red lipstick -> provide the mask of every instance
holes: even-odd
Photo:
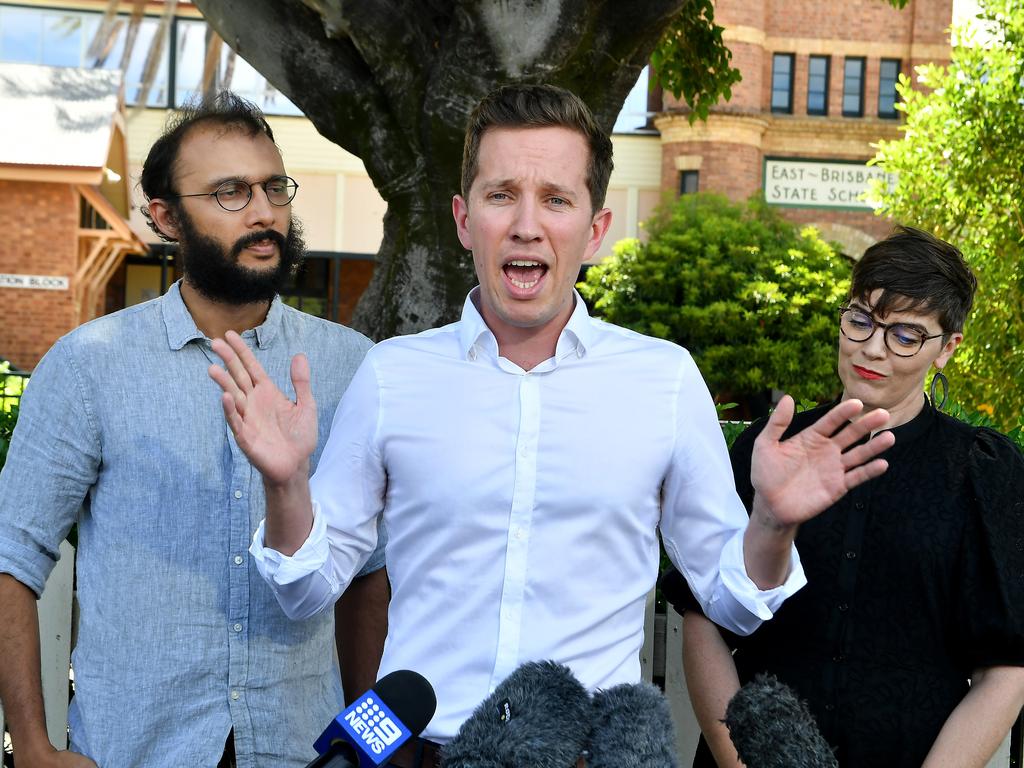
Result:
[[[885,375],[879,373],[869,369],[854,365],[853,370],[861,377],[868,380],[880,380],[886,378]]]

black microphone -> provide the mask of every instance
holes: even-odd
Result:
[[[550,661],[524,663],[498,685],[463,724],[455,738],[442,748],[441,768],[572,768],[586,745],[592,714],[590,695],[568,668]]]
[[[838,762],[819,730],[816,723],[805,702],[798,698],[794,691],[771,675],[759,674],[750,682],[741,687],[727,705],[725,722],[740,759],[749,768],[837,768]]]
[[[436,708],[436,698],[431,685],[421,674],[407,670],[398,670],[387,675],[377,682],[373,688],[354,701],[331,722],[313,745],[319,756],[305,768],[375,768],[387,762],[396,750],[407,741],[421,733],[433,716]]]
[[[592,709],[592,729],[586,768],[678,768],[674,725],[668,703],[660,689],[648,683],[632,684],[622,684],[594,693]]]

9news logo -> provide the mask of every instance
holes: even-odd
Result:
[[[404,736],[410,735],[384,704],[375,698],[372,692],[350,707],[344,718],[348,730],[368,747],[373,754],[381,755]]]

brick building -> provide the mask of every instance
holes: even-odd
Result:
[[[0,325],[0,357],[23,369],[31,369],[58,337],[83,322],[106,312],[106,284],[128,253],[145,253],[145,246],[128,224],[129,195],[126,179],[126,151],[120,100],[120,73],[18,64],[0,64],[0,153],[0,232],[0,302],[7,320]]]
[[[874,154],[872,142],[900,137],[895,85],[899,73],[912,75],[914,67],[925,62],[948,63],[950,56],[949,28],[953,16],[952,0],[910,0],[904,9],[896,9],[883,0],[845,0],[841,3],[822,3],[815,0],[717,0],[714,20],[725,28],[723,36],[744,79],[733,88],[732,99],[715,107],[706,123],[689,124],[685,108],[666,94],[664,111],[654,120],[662,141],[662,186],[680,192],[717,191],[737,201],[761,192],[793,222],[815,224],[826,238],[840,243],[848,255],[855,257],[891,229],[891,222],[878,217],[858,197],[869,177],[883,175],[865,164]]]

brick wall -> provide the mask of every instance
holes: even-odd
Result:
[[[765,0],[764,31],[770,36],[885,42],[907,42],[913,34],[932,35],[930,42],[941,42],[942,30],[949,26],[952,10],[952,0],[911,0],[904,9],[896,9],[884,0],[844,0],[840,2],[822,2],[818,0]],[[719,16],[719,7],[745,4],[746,0],[720,0],[716,5],[716,22]]]
[[[788,220],[798,225],[831,223],[847,226],[870,235],[875,240],[881,239],[892,231],[894,224],[890,219],[877,216],[871,211],[854,211],[830,209],[819,209],[778,207],[777,210]]]
[[[720,142],[677,142],[664,145],[662,172],[662,184],[664,189],[679,190],[679,171],[676,167],[675,157],[679,155],[700,155],[703,159],[699,171],[699,192],[711,191],[723,194],[736,202],[745,200],[760,189],[762,164],[760,150],[748,145]]]
[[[947,30],[952,18],[952,0],[910,0],[904,10],[896,9],[883,0],[844,0],[840,3],[824,3],[819,0],[716,0],[715,21],[725,27],[723,37],[744,80],[733,88],[733,99],[716,106],[709,121],[688,132],[672,114],[686,109],[668,95],[665,100],[666,115],[658,120],[663,142],[662,182],[665,189],[679,190],[678,156],[686,155],[688,167],[699,167],[699,190],[721,192],[735,201],[760,191],[763,156],[867,161],[874,153],[869,144],[881,138],[897,138],[898,120],[878,119],[879,76],[881,58],[898,58],[905,73],[923,57],[943,64],[949,57]],[[781,208],[785,216],[796,223],[825,223],[853,229],[876,239],[890,232],[892,224],[868,211]],[[773,53],[794,53],[792,115],[770,113]],[[810,55],[830,55],[828,116],[807,116],[808,65]],[[843,64],[847,57],[864,57],[863,117],[842,117]]]
[[[73,277],[77,258],[78,196],[71,186],[64,184],[8,181],[0,180],[0,230],[4,235],[0,240],[0,273]],[[0,324],[0,355],[19,368],[31,370],[45,352],[58,338],[76,325],[72,291],[0,288],[0,310],[4,319]]]

